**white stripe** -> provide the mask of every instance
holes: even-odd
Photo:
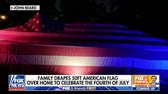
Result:
[[[9,58],[9,62],[12,63],[28,64],[43,65],[54,65],[71,66],[100,66],[98,67],[104,66],[108,67],[112,66],[117,67],[132,67],[136,68],[153,69],[159,69],[167,70],[168,68],[168,60],[154,60],[142,59],[136,58],[118,57],[91,57],[73,56],[53,56],[35,55],[10,55]]]

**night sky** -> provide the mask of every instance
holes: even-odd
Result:
[[[14,12],[9,11],[9,5],[26,4],[36,4],[41,5],[41,14],[47,15],[53,18],[54,19],[58,18],[57,19],[61,21],[71,22],[80,21],[93,22],[112,23],[116,23],[123,24],[128,26],[132,29],[139,29],[154,36],[157,36],[162,38],[167,39],[168,33],[167,25],[168,24],[164,24],[165,21],[167,23],[167,19],[168,15],[167,14],[168,10],[167,3],[163,1],[145,0],[79,0],[27,0],[1,0],[0,3],[0,15],[7,15],[8,19],[4,21],[5,20],[0,20],[0,28],[2,29],[7,27],[14,26],[19,24],[23,24],[25,22],[34,15],[37,11],[30,12],[26,11],[22,11]]]

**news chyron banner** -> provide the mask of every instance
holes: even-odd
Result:
[[[9,75],[9,85],[8,90],[11,91],[159,91],[160,89],[159,79],[159,75]]]

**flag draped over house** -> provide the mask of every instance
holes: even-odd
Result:
[[[53,30],[57,30],[57,23],[53,20],[46,17],[42,18],[42,17],[38,12],[36,15],[23,25],[5,29],[0,31],[0,62],[3,64],[9,64],[9,69],[10,73],[42,73],[65,74],[137,74],[141,73],[156,74],[160,74],[164,78],[168,77],[168,75],[164,74],[168,72],[168,42],[159,38],[152,37],[145,34],[137,30],[131,30],[124,26],[115,24],[86,23],[66,23],[64,29],[64,34],[50,33],[42,33],[45,32],[56,32]],[[164,84],[165,81],[162,80]]]

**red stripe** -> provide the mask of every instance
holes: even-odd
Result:
[[[128,57],[142,58],[147,59],[156,59],[161,60],[168,59],[167,55],[167,51],[149,51],[133,49],[115,48],[104,48],[84,47],[66,46],[55,46],[57,45],[49,46],[40,46],[20,44],[0,44],[0,54],[3,54],[4,56],[11,55],[38,55],[55,56],[77,56],[94,57]],[[162,54],[162,57],[158,57],[158,56],[152,54]]]
[[[25,55],[49,55],[66,56],[110,56],[114,55],[115,52],[116,54],[116,49],[104,48],[100,48],[84,47],[77,47],[73,46],[75,47],[57,46],[37,46],[25,45],[27,46],[23,45],[6,45],[0,44],[0,53],[2,54],[6,54],[6,53],[10,54]]]

